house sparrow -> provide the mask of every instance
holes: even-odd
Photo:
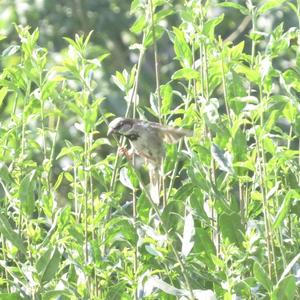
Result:
[[[112,134],[116,134],[124,136],[129,140],[136,154],[144,158],[148,166],[150,181],[150,194],[153,201],[157,204],[159,204],[159,196],[160,192],[159,185],[159,172],[165,153],[164,143],[176,143],[181,138],[185,136],[192,136],[192,132],[187,130],[165,126],[158,123],[142,120],[118,117],[109,124],[108,135]]]

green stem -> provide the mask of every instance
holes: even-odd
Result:
[[[161,225],[161,227],[163,231],[166,236],[169,243],[169,245],[180,267],[186,286],[187,286],[190,293],[190,297],[192,300],[196,300],[195,299],[192,288],[185,269],[184,264],[182,260],[178,254],[171,239],[169,235],[169,231],[162,218],[159,210],[157,206],[153,201],[150,194],[145,186],[141,177],[139,173],[129,161],[129,164],[137,177],[139,181],[142,190],[146,195],[151,206],[154,210],[156,214]]]
[[[159,65],[158,54],[156,36],[155,25],[154,20],[154,16],[155,12],[153,7],[153,3],[152,0],[149,0],[150,10],[151,19],[151,23],[153,39],[154,56],[155,68],[156,91],[157,96],[158,112],[158,116],[160,124],[162,122],[161,109],[161,104],[160,85],[160,80]]]

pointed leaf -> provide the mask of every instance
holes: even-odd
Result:
[[[39,274],[41,283],[45,284],[52,280],[56,273],[61,259],[61,255],[59,251],[58,251],[56,247],[55,248],[49,247],[47,251],[41,256],[37,263],[36,267]]]
[[[232,161],[228,155],[223,151],[215,144],[213,144],[212,147],[212,155],[218,164],[221,170],[222,170],[230,174],[233,174]]]
[[[21,207],[24,212],[28,215],[32,214],[35,208],[35,194],[34,196],[36,184],[35,179],[35,170],[34,170],[28,174],[22,179],[19,190],[19,197],[21,201]]]
[[[26,249],[21,238],[20,237],[12,228],[7,218],[2,214],[0,214],[0,231],[7,240],[8,240],[15,246],[24,254],[26,254]]]
[[[295,299],[296,287],[296,280],[294,275],[290,275],[281,281],[280,281],[278,285],[272,294],[271,300],[286,300]]]
[[[181,253],[183,257],[187,257],[191,251],[194,245],[194,238],[195,232],[194,221],[191,208],[188,204],[186,207],[187,211],[186,215],[184,219],[184,228],[182,240],[182,244]]]
[[[268,274],[266,273],[264,269],[260,264],[259,262],[255,262],[253,268],[253,272],[255,277],[258,282],[262,284],[265,289],[270,292],[272,290],[272,286],[273,286],[272,282],[269,278]]]
[[[134,187],[129,177],[128,173],[128,169],[124,167],[120,171],[120,180],[122,184],[132,190],[134,190]]]
[[[219,219],[220,225],[220,229],[222,233],[223,238],[228,238],[230,242],[234,243],[237,245],[241,246],[243,241],[243,237],[242,232],[244,231],[243,227],[241,223],[241,218],[239,214],[235,212],[230,213],[232,214],[224,213],[220,214],[220,221]]]
[[[286,195],[276,215],[275,220],[273,224],[273,228],[276,229],[279,227],[287,215],[290,209],[291,201],[292,199],[299,198],[300,196],[295,190],[290,190]]]

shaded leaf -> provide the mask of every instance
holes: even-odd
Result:
[[[298,253],[290,262],[286,267],[283,273],[282,274],[280,279],[279,282],[283,280],[292,269],[296,263],[300,258],[300,253]]]
[[[226,172],[226,173],[233,174],[232,159],[223,151],[215,144],[213,144],[212,147],[212,155],[218,164],[220,169]]]
[[[21,206],[22,210],[28,215],[32,214],[35,208],[35,196],[34,194],[36,185],[35,178],[35,170],[33,170],[22,179],[19,190],[19,197],[21,201],[22,205]]]
[[[53,247],[49,247],[45,253],[40,257],[37,263],[36,267],[39,274],[41,283],[45,284],[52,280],[58,270],[59,264],[61,259],[61,255],[59,251],[58,251],[56,247],[52,248]]]
[[[279,227],[289,212],[292,199],[296,198],[298,197],[299,199],[300,195],[294,190],[290,190],[286,195],[277,213],[273,224],[273,228],[276,229]]]
[[[272,286],[273,286],[272,282],[269,278],[268,274],[266,273],[264,269],[259,262],[256,261],[254,264],[253,268],[253,272],[255,277],[260,284],[262,284],[265,289],[270,292],[272,290]]]
[[[7,240],[8,240],[15,246],[24,254],[26,254],[26,249],[21,238],[20,237],[12,228],[7,218],[2,214],[0,214],[0,231]]]
[[[233,213],[221,213],[219,222],[220,224],[220,229],[222,233],[223,238],[228,238],[229,241],[236,244],[237,245],[242,246],[243,239],[243,235],[242,234],[244,231],[241,221],[241,215],[235,212],[231,212]]]
[[[296,280],[294,275],[289,275],[289,276],[280,281],[276,288],[273,292],[271,298],[273,300],[286,300],[295,299],[296,287]]]

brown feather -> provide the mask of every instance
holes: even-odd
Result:
[[[180,129],[168,127],[164,127],[160,129],[160,135],[164,142],[169,143],[175,143],[185,136],[192,136],[192,132],[187,130]]]

